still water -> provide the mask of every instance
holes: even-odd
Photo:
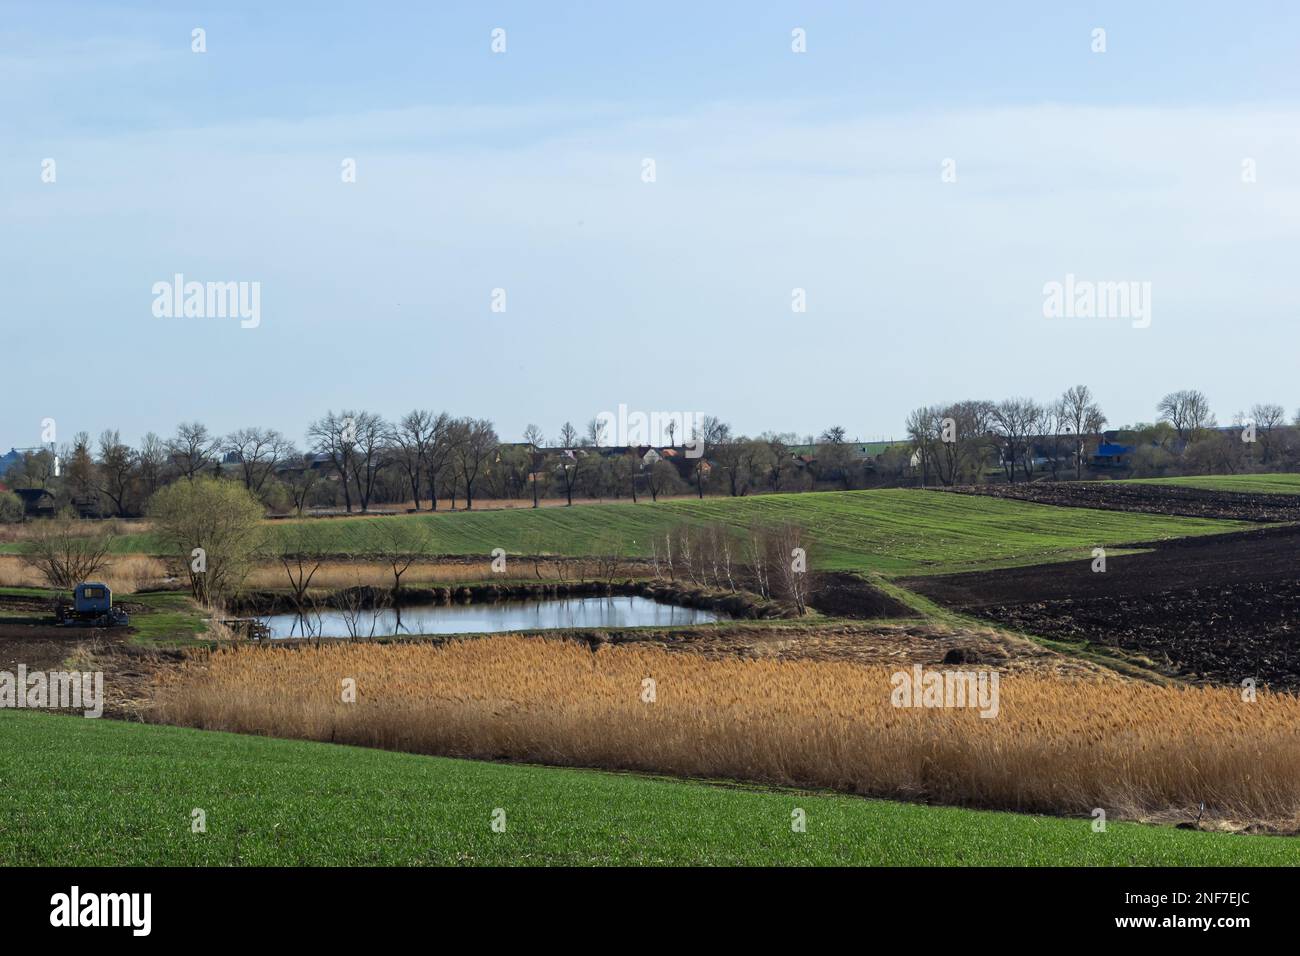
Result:
[[[661,603],[641,596],[607,596],[473,604],[414,605],[397,609],[365,609],[354,615],[326,607],[304,619],[293,613],[264,616],[260,619],[270,627],[272,638],[309,637],[367,637],[402,634],[431,635],[573,628],[619,628],[641,626],[672,626],[707,623],[729,618],[725,613]]]

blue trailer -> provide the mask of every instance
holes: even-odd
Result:
[[[105,584],[100,582],[84,582],[75,586],[73,593],[73,602],[70,609],[66,604],[61,604],[59,610],[59,623],[65,625],[74,625],[100,627],[125,626],[129,624],[129,616],[123,609],[113,606],[111,589]]]

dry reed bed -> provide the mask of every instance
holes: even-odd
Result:
[[[444,644],[337,644],[301,649],[234,647],[191,660],[168,674],[156,689],[154,718],[170,723],[444,755],[645,771],[826,788],[861,794],[1024,811],[1083,814],[1101,806],[1109,816],[1145,819],[1192,811],[1204,800],[1208,817],[1292,824],[1300,815],[1300,697],[1262,692],[1249,704],[1232,688],[1175,688],[1136,683],[1074,681],[1051,675],[1003,675],[998,717],[985,719],[970,709],[900,709],[890,705],[892,668],[814,661],[716,660],[631,645],[597,649],[561,640],[505,636]],[[357,703],[340,702],[343,679],[355,679]],[[643,702],[645,677],[655,680],[655,702]]]
[[[136,554],[111,556],[105,568],[95,575],[96,579],[107,584],[117,594],[131,593],[160,586],[168,576],[166,565],[157,558]],[[46,580],[36,569],[25,564],[19,555],[0,555],[0,587],[48,587]]]

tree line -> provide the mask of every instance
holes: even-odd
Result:
[[[908,469],[923,483],[950,485],[976,483],[995,477],[1012,483],[1046,476],[1056,480],[1094,477],[1092,456],[1107,439],[1116,446],[1112,475],[1120,477],[1152,477],[1198,474],[1219,474],[1292,469],[1300,466],[1300,410],[1288,425],[1283,405],[1262,402],[1232,415],[1230,424],[1221,427],[1206,395],[1195,388],[1170,392],[1156,404],[1156,421],[1107,430],[1107,418],[1088,385],[1075,385],[1048,403],[1021,396],[1000,401],[974,400],[917,408],[906,417],[909,457],[906,467],[895,466],[894,475]]]
[[[150,432],[136,448],[123,442],[117,430],[104,430],[96,441],[83,431],[62,447],[27,451],[2,479],[10,488],[48,490],[57,511],[70,507],[83,515],[138,516],[161,487],[205,475],[238,482],[274,514],[333,509],[365,513],[378,506],[472,509],[476,499],[493,499],[592,499],[753,494],[914,484],[927,485],[1092,477],[1092,456],[1106,433],[1127,447],[1122,475],[1138,477],[1290,469],[1300,466],[1300,411],[1289,425],[1282,405],[1259,402],[1221,429],[1205,395],[1196,389],[1170,392],[1156,404],[1156,420],[1106,432],[1107,418],[1088,385],[1075,385],[1047,403],[1020,396],[999,401],[967,400],[919,407],[906,416],[905,439],[865,452],[839,424],[802,438],[791,433],[737,434],[726,421],[706,415],[690,437],[669,435],[669,446],[611,450],[602,422],[592,418],[583,431],[566,421],[550,440],[537,425],[529,425],[518,442],[502,442],[492,421],[417,408],[392,421],[366,410],[329,411],[309,425],[303,448],[275,429],[252,425],[220,436],[199,422],[183,422],[169,438]],[[23,506],[14,495],[0,492],[0,521],[23,519]],[[697,457],[687,453],[688,442],[703,449]]]

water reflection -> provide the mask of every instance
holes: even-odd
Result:
[[[639,596],[603,596],[481,604],[417,605],[399,608],[344,610],[328,608],[303,616],[293,613],[268,615],[260,619],[270,627],[272,638],[310,637],[363,638],[390,635],[434,635],[598,627],[675,626],[713,622],[728,617],[724,613],[663,603]]]

